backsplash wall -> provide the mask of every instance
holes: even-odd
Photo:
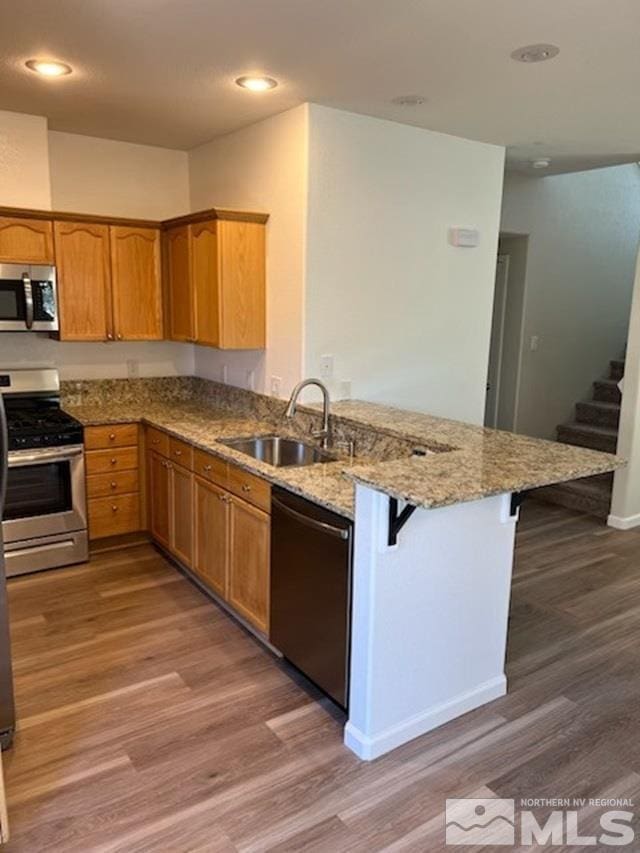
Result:
[[[137,370],[139,376],[157,376],[190,375],[194,373],[194,345],[162,341],[154,342],[79,343],[73,342],[61,342],[39,333],[12,333],[2,332],[0,336],[0,369],[19,368],[54,367],[58,369],[62,379],[91,379],[126,378],[130,367]]]

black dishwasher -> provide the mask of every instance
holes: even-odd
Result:
[[[289,661],[343,708],[347,708],[350,638],[352,541],[353,525],[351,521],[324,508],[279,488],[274,488],[272,494],[270,641]]]

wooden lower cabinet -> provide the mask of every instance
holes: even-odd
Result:
[[[90,540],[135,533],[145,527],[141,515],[141,504],[139,466],[139,431],[137,423],[111,425],[87,426],[84,431],[85,445],[85,458]]]
[[[228,495],[224,490],[196,475],[194,486],[194,551],[193,570],[215,593],[224,599],[227,599],[228,581],[228,539],[229,509],[230,505]]]
[[[148,455],[149,494],[148,498],[149,504],[149,521],[151,535],[164,547],[169,548],[170,544],[169,482],[169,461],[153,450]]]
[[[269,598],[270,536],[270,516],[265,512],[234,496],[229,503],[229,567],[228,600],[230,605],[262,632],[268,633]]]
[[[192,567],[193,547],[193,474],[187,469],[170,461],[168,469],[169,473],[169,500],[170,534],[169,548],[179,561],[188,567]]]
[[[270,487],[267,482],[205,452],[198,450],[153,428],[146,429],[149,528],[154,539],[188,568],[218,597],[229,604],[238,614],[262,633],[268,634],[270,567]]]

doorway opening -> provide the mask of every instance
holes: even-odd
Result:
[[[528,235],[505,233],[500,233],[497,261],[487,385],[484,426],[516,432],[521,372],[521,362],[524,316]]]

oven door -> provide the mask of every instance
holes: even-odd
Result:
[[[48,448],[9,452],[6,498],[2,526],[5,544],[86,529],[87,521],[83,445],[74,445],[65,447]]]
[[[55,267],[12,264],[0,264],[0,331],[58,331],[56,274]]]

